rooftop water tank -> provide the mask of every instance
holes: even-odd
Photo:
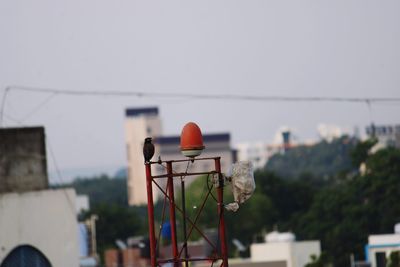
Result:
[[[294,242],[295,240],[296,239],[294,234],[290,232],[284,232],[280,233],[276,231],[275,231],[268,233],[265,237],[265,242],[269,243],[278,242]]]

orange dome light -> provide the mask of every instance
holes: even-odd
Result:
[[[205,147],[203,144],[203,140],[201,131],[199,127],[196,123],[192,122],[188,122],[182,129],[180,143],[181,151],[184,156],[193,158],[200,155]]]

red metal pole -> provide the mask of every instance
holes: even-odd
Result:
[[[156,242],[154,224],[154,207],[153,200],[152,181],[151,170],[151,166],[149,163],[145,163],[146,175],[147,198],[148,202],[147,208],[148,212],[148,219],[149,231],[150,245],[151,267],[155,267],[157,266],[156,257]]]
[[[174,193],[173,174],[172,166],[172,162],[170,161],[168,162],[167,163],[167,173],[169,174],[167,182],[168,191],[169,197],[169,210],[170,214],[171,236],[171,243],[174,260],[174,267],[178,267],[179,265],[178,259],[179,255],[177,246],[177,242],[176,221],[175,212]]]
[[[222,267],[228,267],[228,256],[225,231],[224,213],[223,215],[224,210],[223,203],[223,191],[224,181],[222,176],[221,169],[220,158],[218,157],[219,158],[215,158],[215,169],[218,174],[218,180],[219,178],[217,190],[218,206],[219,226],[219,233],[221,245],[221,254],[223,263]]]

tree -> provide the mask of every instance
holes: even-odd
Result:
[[[301,216],[300,221],[295,230],[301,237],[309,239],[321,239],[323,248],[333,259],[334,266],[348,266],[349,255],[353,252],[361,257],[364,253],[363,248],[366,243],[369,234],[391,233],[394,224],[400,220],[400,207],[397,202],[400,194],[400,150],[392,148],[387,148],[367,157],[366,164],[368,172],[365,176],[357,175],[345,183],[338,184],[332,187],[324,189],[318,192],[309,210]]]
[[[350,155],[353,166],[358,167],[364,162],[365,162],[368,157],[370,149],[377,143],[377,139],[369,139],[363,142],[358,142],[356,146],[352,149]]]
[[[142,219],[133,208],[127,208],[119,205],[102,203],[91,208],[90,212],[86,213],[84,217],[89,218],[91,214],[97,215],[98,219],[96,223],[98,250],[100,255],[103,255],[104,250],[111,247],[115,247],[115,241],[118,239],[125,239],[136,235],[145,234],[144,224]]]
[[[303,145],[291,148],[283,154],[276,154],[270,159],[266,165],[267,170],[276,172],[277,174],[286,179],[296,179],[304,172],[309,173],[321,179],[325,179],[336,174],[341,171],[348,171],[353,168],[349,153],[358,141],[356,139],[346,136],[335,139],[331,142],[322,141],[314,145],[310,146]]]

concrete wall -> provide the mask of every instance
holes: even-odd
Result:
[[[304,267],[307,263],[311,262],[311,255],[319,256],[321,252],[320,243],[319,241],[304,241],[300,242],[295,242],[293,243],[292,252],[292,260],[293,266],[299,266]]]
[[[50,190],[20,193],[0,194],[0,264],[9,253],[15,248],[21,245],[31,245],[43,253],[54,267],[79,267],[78,225],[76,220],[75,203],[75,191],[72,189],[64,189],[62,190]]]
[[[369,235],[368,239],[369,243],[368,242],[367,250],[369,262],[371,263],[371,267],[376,267],[377,265],[376,253],[385,253],[387,259],[389,257],[391,252],[396,251],[400,251],[400,234],[394,233],[396,234]]]
[[[315,255],[318,257],[320,254],[320,241],[303,241],[301,242],[274,242],[268,243],[252,244],[250,248],[251,258],[251,262],[260,262],[281,261],[285,261],[288,267],[302,267],[311,261],[310,258],[311,255]]]
[[[40,190],[48,188],[48,183],[46,159],[45,140],[44,127],[32,127],[30,128],[4,128],[0,129],[0,193],[11,192],[23,192],[27,191]]]
[[[292,266],[291,257],[291,242],[279,242],[281,243],[275,242],[277,243],[264,243],[252,244],[250,247],[251,260],[254,262],[277,261],[285,261],[289,264],[286,266],[290,267]]]

